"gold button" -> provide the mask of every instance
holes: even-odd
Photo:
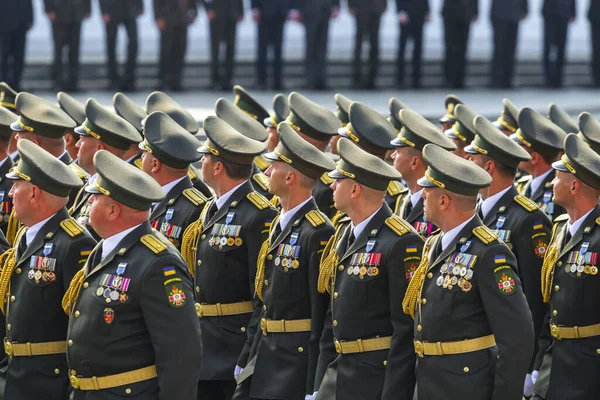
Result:
[[[196,292],[198,292],[199,294],[200,290],[199,286],[196,286],[196,290],[195,288]]]
[[[268,286],[269,284],[269,282],[266,278],[264,282],[265,286]]]
[[[560,286],[558,285],[557,285],[554,287],[555,291],[559,291],[560,290]]]
[[[299,347],[298,350],[299,353],[302,353],[304,351],[303,347]]]
[[[433,273],[429,272],[427,275],[427,277],[428,279],[432,279],[433,277]]]
[[[339,296],[338,292],[334,292],[334,298],[338,298]]]
[[[204,240],[206,238],[206,234],[202,234],[201,236],[201,240]]]
[[[10,324],[7,325],[7,330],[11,330],[12,329],[12,325]]]
[[[600,348],[596,350],[597,354],[600,354]]]
[[[265,305],[263,305],[263,310],[266,311],[267,310],[267,306]]]
[[[69,346],[72,346],[73,345],[73,341],[71,340],[69,340],[68,343]]]
[[[202,262],[203,261],[199,260],[197,262],[197,266],[201,266]]]
[[[11,302],[15,302],[16,298],[14,295],[12,296],[11,296],[10,300]]]
[[[60,370],[58,368],[54,370],[54,372],[56,375],[60,374]]]
[[[428,302],[427,301],[424,297],[422,300],[422,304],[424,305]]]
[[[421,327],[423,326],[419,325],[417,327],[417,331],[421,332],[423,328]]]
[[[79,317],[80,316],[80,312],[78,311],[75,312],[75,317]]]
[[[338,268],[341,272],[342,271],[344,270],[344,266],[343,265],[339,265]]]
[[[131,394],[132,390],[129,388],[128,388],[125,390],[126,394]]]
[[[15,271],[16,274],[20,274],[22,272],[21,268],[16,268]]]
[[[384,366],[387,366],[387,360],[384,360],[383,363]]]
[[[84,282],[83,286],[84,288],[88,288],[89,287],[89,283],[88,282]]]
[[[245,327],[241,327],[240,329],[242,333],[245,333],[246,332],[246,328]]]
[[[338,324],[337,320],[333,320],[333,326],[336,327],[338,326]]]
[[[464,369],[463,369],[465,373],[468,373],[469,372],[469,368],[468,367],[464,367]]]
[[[273,255],[271,254],[270,253],[267,257],[268,260],[272,260],[273,259]]]
[[[562,261],[558,261],[557,264],[558,267],[561,267],[562,265]]]
[[[557,316],[558,312],[559,311],[555,310],[553,312],[553,316]]]

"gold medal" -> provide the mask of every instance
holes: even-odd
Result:
[[[591,266],[590,268],[590,272],[592,275],[596,275],[598,272],[598,268],[595,266]]]
[[[243,240],[239,237],[236,237],[234,241],[235,245],[239,247],[240,246],[243,244]]]
[[[367,271],[367,268],[365,266],[361,266],[359,272],[361,277],[365,277],[363,276],[366,275]]]
[[[226,242],[229,247],[230,245],[230,247],[234,245],[235,242],[233,238],[231,237],[229,237]]]
[[[377,276],[379,272],[378,267],[371,267],[370,270],[370,275],[374,277],[375,276]]]
[[[462,286],[461,288],[464,292],[468,292],[472,289],[472,285],[471,282],[467,281],[465,281]]]
[[[299,266],[300,265],[298,260],[296,259],[294,259],[291,264],[291,265],[293,269],[297,269]]]
[[[281,265],[284,267],[286,267],[288,263],[288,259],[284,257],[283,259],[282,257]]]

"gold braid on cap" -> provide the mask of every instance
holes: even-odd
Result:
[[[429,266],[429,253],[431,248],[434,244],[434,238],[439,238],[439,235],[435,235],[429,237],[426,241],[423,249],[421,261],[411,280],[408,285],[402,304],[403,312],[408,315],[409,315],[414,319],[417,300],[420,296],[423,286],[426,272]]]
[[[544,303],[549,303],[551,295],[551,287],[553,282],[554,270],[559,253],[559,245],[554,243],[555,239],[557,239],[558,227],[560,223],[556,223],[553,227],[552,235],[549,248],[544,258],[541,273],[541,289]]]
[[[505,129],[510,131],[514,133],[515,131],[516,133],[517,128],[514,127],[509,124],[501,117],[500,116],[497,120]]]
[[[198,219],[187,227],[183,234],[181,246],[181,254],[188,266],[191,276],[194,277],[195,273],[196,259],[199,240],[203,229],[203,221],[210,208],[209,205],[212,206],[213,202],[207,202],[204,207]]]
[[[318,289],[319,293],[330,292],[332,280],[334,276],[335,269],[339,261],[339,256],[337,252],[336,247],[340,237],[341,231],[344,225],[338,226],[334,235],[330,238],[325,247],[321,256],[320,265],[320,270],[318,280]]]
[[[14,213],[14,207],[11,211],[7,225],[6,238],[8,242],[11,246],[15,244],[15,240],[19,231],[20,230],[22,226],[21,222],[16,219]]]
[[[262,291],[263,290],[265,270],[265,263],[274,229],[279,219],[279,214],[272,222],[269,231],[268,238],[262,243],[257,259],[257,269],[255,279],[255,295],[259,297],[262,302],[263,298]]]
[[[86,277],[84,270],[88,264],[87,265],[87,261],[83,268],[78,271],[74,276],[62,300],[62,307],[64,311],[67,315],[70,315],[72,308],[75,304],[80,292],[82,286]]]
[[[11,277],[17,262],[17,244],[25,232],[24,226],[18,230],[18,239],[13,246],[0,255],[0,265],[2,269],[0,273],[0,309],[3,314],[6,315],[6,303],[10,285]]]

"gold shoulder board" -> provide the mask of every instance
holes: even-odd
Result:
[[[517,183],[522,184],[526,183],[532,179],[532,176],[530,175],[526,175],[517,180]]]
[[[399,236],[402,236],[410,232],[411,228],[406,221],[402,220],[399,216],[393,215],[385,220],[385,224],[393,231]]]
[[[263,210],[269,207],[270,205],[269,201],[263,196],[256,192],[250,192],[252,193],[248,193],[246,197],[260,210]]]
[[[187,174],[190,179],[193,180],[197,178],[197,175],[191,166],[190,168],[189,166]]]
[[[258,173],[253,175],[253,181],[257,183],[263,190],[268,191],[270,182],[269,178],[264,174],[262,173]]]
[[[254,162],[260,170],[264,172],[271,164],[262,156],[258,156],[254,158]]]
[[[324,173],[321,177],[320,179],[323,184],[327,185],[331,185],[334,181],[333,179],[328,176],[328,173]]]
[[[79,225],[76,221],[70,218],[69,218],[62,221],[61,221],[60,225],[63,230],[69,234],[69,236],[74,237],[78,236],[84,233],[84,228]]]
[[[530,199],[526,197],[521,195],[514,196],[514,200],[526,210],[529,212],[533,212],[539,208],[537,204]]]
[[[600,225],[600,218],[599,216],[596,220],[596,224]]]
[[[79,178],[83,180],[87,180],[89,178],[89,174],[78,165],[77,163],[73,162],[69,164],[69,167],[76,173]]]
[[[388,186],[387,191],[390,196],[396,196],[403,192],[405,189],[400,182],[394,181],[390,181],[389,185]]]
[[[153,253],[158,254],[166,250],[167,246],[159,239],[153,235],[151,234],[146,234],[140,239],[142,243],[150,249]]]
[[[311,210],[310,212],[305,215],[305,216],[312,225],[313,227],[317,227],[327,222],[327,221],[323,215],[317,210]]]
[[[567,212],[556,217],[553,222],[556,223],[564,222],[569,220],[569,214],[568,216]],[[596,221],[598,224],[598,219]]]
[[[192,187],[184,190],[182,194],[196,206],[200,206],[205,204],[207,201],[207,199],[201,192],[196,189]]]
[[[498,239],[496,235],[486,226],[482,225],[475,228],[472,231],[475,236],[481,240],[484,244],[488,245],[492,243]]]
[[[134,165],[139,169],[142,170],[142,162],[141,158],[139,158],[134,161]]]

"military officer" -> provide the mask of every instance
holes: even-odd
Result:
[[[184,231],[189,225],[197,220],[207,199],[202,193],[195,189],[188,175],[189,165],[193,162],[200,160],[201,156],[196,150],[200,146],[200,142],[164,113],[154,112],[146,120],[144,141],[138,145],[144,151],[142,158],[142,170],[148,174],[160,184],[166,196],[163,200],[153,205],[150,217],[152,227],[163,234],[177,249],[181,251],[181,241]]]
[[[117,115],[129,122],[143,137],[143,122],[147,116],[145,110],[139,106],[123,93],[119,92],[113,96],[113,107]],[[132,164],[141,169],[141,158],[142,152],[136,143],[131,145],[123,159],[131,164]]]
[[[176,249],[152,228],[148,220],[152,203],[163,200],[164,194],[158,183],[141,171],[108,151],[100,150],[94,156],[94,167],[99,176],[85,188],[92,193],[91,201],[90,224],[103,240],[93,250],[83,268],[76,274],[63,301],[64,309],[70,316],[67,340],[67,356],[71,384],[74,389],[74,400],[114,398],[195,399],[202,352],[199,327],[193,302],[193,285],[185,263]]]
[[[563,70],[565,61],[568,26],[575,20],[576,14],[576,0],[544,0],[542,11],[542,15],[544,20],[544,41],[543,48],[544,74],[546,85],[550,87],[557,88],[562,87],[563,75]]]
[[[565,134],[563,130],[549,120],[530,108],[526,107],[520,110],[518,116],[519,129],[509,137],[524,148],[531,156],[531,160],[521,162],[518,167],[530,175],[519,180],[517,187],[519,193],[533,200],[549,216],[551,220],[564,213],[564,209],[559,205],[554,204],[551,184],[554,174],[551,164],[558,159],[561,152]]]
[[[552,223],[543,211],[531,200],[519,194],[513,184],[516,171],[520,162],[529,160],[531,156],[520,146],[494,127],[492,123],[481,116],[476,116],[474,123],[477,134],[476,138],[466,149],[472,160],[492,177],[492,183],[487,187],[480,190],[482,201],[479,205],[480,216],[484,224],[493,231],[496,236],[506,243],[516,257],[518,272],[533,320],[535,341],[534,356],[537,352],[537,340],[541,332],[546,308],[543,303],[540,288],[542,263],[550,240]],[[531,378],[532,366],[530,365],[526,379],[524,395],[528,397],[532,395],[533,384]]]
[[[446,96],[445,101],[446,113],[443,117],[438,120],[442,125],[442,129],[445,131],[451,128],[456,121],[455,108],[457,104],[461,104],[463,103],[456,95],[450,94]]]
[[[95,99],[89,99],[86,103],[86,119],[82,125],[75,128],[75,132],[81,136],[77,143],[78,153],[78,165],[90,175],[87,183],[92,184],[98,176],[93,161],[95,153],[101,150],[106,150],[123,160],[131,144],[142,142],[142,138],[135,128],[122,118],[101,106]],[[83,187],[79,191],[69,212],[79,223],[90,231],[94,237],[99,238],[89,222],[91,207],[89,200],[92,194]]]
[[[403,103],[403,102],[396,98],[392,97],[388,102],[388,106],[390,113],[387,119],[392,125],[395,129],[397,134],[399,134],[403,126],[400,117],[400,111],[404,109],[410,108]]]
[[[413,226],[423,238],[427,238],[437,229],[432,222],[426,219],[424,212],[424,201],[422,195],[422,189],[417,182],[425,175],[427,168],[422,152],[425,145],[431,143],[438,145],[449,151],[455,150],[455,145],[451,140],[440,132],[439,128],[434,125],[415,112],[409,109],[403,109],[398,113],[403,125],[398,137],[390,142],[397,148],[392,156],[394,168],[401,173],[409,191],[394,208],[399,216]]]
[[[594,116],[587,112],[582,112],[578,118],[579,132],[578,136],[593,149],[596,153],[600,154],[600,123]]]
[[[252,164],[255,157],[265,150],[264,144],[246,137],[218,117],[210,116],[204,121],[204,128],[208,139],[198,151],[203,154],[202,169],[204,179],[217,196],[205,206],[199,219],[186,230],[182,244],[182,252],[194,277],[196,306],[202,332],[202,339],[204,352],[202,358],[193,361],[210,367],[202,369],[197,398],[214,400],[231,399],[236,386],[234,378],[246,364],[236,366],[237,359],[247,359],[247,355],[239,352],[247,352],[259,325],[259,317],[263,306],[259,298],[254,296],[258,254],[262,244],[267,238],[270,226],[277,212],[266,199],[255,191],[251,182]]]
[[[506,135],[509,136],[517,131],[518,127],[519,128],[517,119],[519,110],[509,99],[505,98],[502,100],[503,108],[501,114],[496,121],[492,122],[494,126]]]
[[[380,399],[412,399],[415,379],[414,370],[415,357],[412,348],[412,320],[402,313],[401,304],[407,285],[419,263],[423,240],[411,226],[394,214],[384,201],[385,191],[391,180],[399,180],[402,176],[384,161],[362,150],[348,139],[342,138],[339,143],[341,159],[330,175],[336,181],[333,185],[335,205],[349,216],[351,221],[330,240],[323,255],[318,290],[323,293],[327,290],[331,295],[331,312],[332,324],[325,333],[334,339],[337,356],[333,361],[321,356],[318,363],[328,365],[321,386],[315,387],[317,400],[341,398]]]
[[[57,95],[57,100],[60,108],[71,117],[78,127],[85,121],[85,105],[68,94],[64,92],[59,92]],[[79,135],[70,129],[64,136],[66,151],[73,160],[77,159],[77,153],[76,143],[79,139]],[[78,165],[75,163],[71,163],[71,164]]]
[[[3,255],[4,261],[0,287],[0,307],[6,316],[6,335],[4,347],[9,359],[6,379],[5,398],[42,398],[62,400],[69,397],[69,374],[65,356],[68,319],[62,308],[62,299],[73,277],[82,267],[96,242],[87,231],[70,218],[66,206],[70,191],[79,188],[83,183],[72,170],[46,151],[29,141],[19,141],[18,146],[21,156],[19,164],[5,176],[14,182],[10,194],[14,202],[15,216],[26,228],[20,230],[17,240],[13,248]]]
[[[599,349],[600,345],[600,320],[596,311],[600,301],[598,287],[598,264],[597,255],[600,250],[600,207],[598,203],[600,196],[600,156],[574,134],[569,134],[564,143],[565,154],[552,166],[557,171],[553,184],[555,202],[565,208],[568,213],[556,219],[551,243],[545,259],[542,271],[542,291],[545,302],[549,302],[548,323],[552,339],[552,345],[546,350],[535,387],[535,399],[567,399],[579,400],[596,398],[600,393],[600,382],[596,378],[600,369]]]
[[[417,400],[435,399],[522,400],[523,385],[532,354],[534,338],[532,319],[519,277],[517,263],[509,248],[488,228],[484,225],[476,213],[477,192],[491,184],[491,176],[476,165],[432,144],[424,146],[423,154],[429,168],[418,184],[424,187],[426,217],[442,230],[426,240],[420,265],[408,287],[403,304],[404,312],[414,317],[414,349],[417,356]]]
[[[318,208],[312,196],[312,188],[322,174],[335,168],[335,163],[326,155],[299,137],[287,123],[281,123],[278,128],[281,141],[274,151],[265,155],[273,162],[267,172],[271,179],[270,191],[281,199],[282,212],[272,223],[268,240],[264,242],[259,255],[256,282],[257,294],[267,308],[261,314],[261,322],[248,357],[250,362],[245,371],[253,368],[251,377],[241,380],[251,372],[241,375],[234,399],[262,398],[298,400],[304,400],[306,394],[312,395],[319,351],[319,340],[322,334],[327,306],[327,297],[317,291],[321,253],[334,231],[332,224]]]
[[[324,107],[313,102],[304,96],[296,92],[292,92],[288,97],[288,102],[290,109],[290,114],[287,119],[291,127],[303,138],[323,152],[325,152],[331,138],[338,134],[340,123],[336,116],[331,111]],[[330,185],[334,182],[327,174],[323,174],[313,189],[313,195],[321,211],[327,215],[330,219],[335,215],[336,211],[333,201],[333,191]]]
[[[4,108],[0,108],[0,218],[0,230],[6,235],[9,220],[13,206],[12,198],[8,195],[12,185],[12,181],[4,177],[14,165],[14,163],[8,153],[8,145],[11,139],[12,132],[11,125],[13,123],[18,119],[17,115]]]
[[[290,111],[286,97],[282,94],[277,94],[273,99],[273,112],[269,116],[264,119],[263,123],[266,127],[268,137],[266,141],[267,151],[272,152],[279,142],[277,128],[280,123],[286,120],[289,115]]]
[[[552,102],[548,107],[548,116],[551,121],[555,124],[559,126],[565,133],[578,133],[578,126],[571,118],[568,113],[557,105]]]
[[[444,73],[447,85],[453,88],[464,88],[464,83],[467,67],[468,42],[471,23],[477,20],[479,8],[478,6],[479,0],[445,0],[442,10],[442,16],[444,20],[444,40],[445,44]]]
[[[347,97],[339,93],[333,96],[337,106],[336,110],[336,114],[342,126],[345,127],[349,122],[349,109],[353,101]],[[342,136],[336,135],[330,139],[329,145],[331,153],[335,155],[339,155],[337,148],[337,144]]]
[[[452,152],[460,157],[468,159],[469,155],[465,151],[465,147],[471,143],[475,137],[475,129],[473,121],[477,114],[464,104],[457,104],[454,112],[457,119],[453,126],[444,132],[454,143],[456,147]]]

